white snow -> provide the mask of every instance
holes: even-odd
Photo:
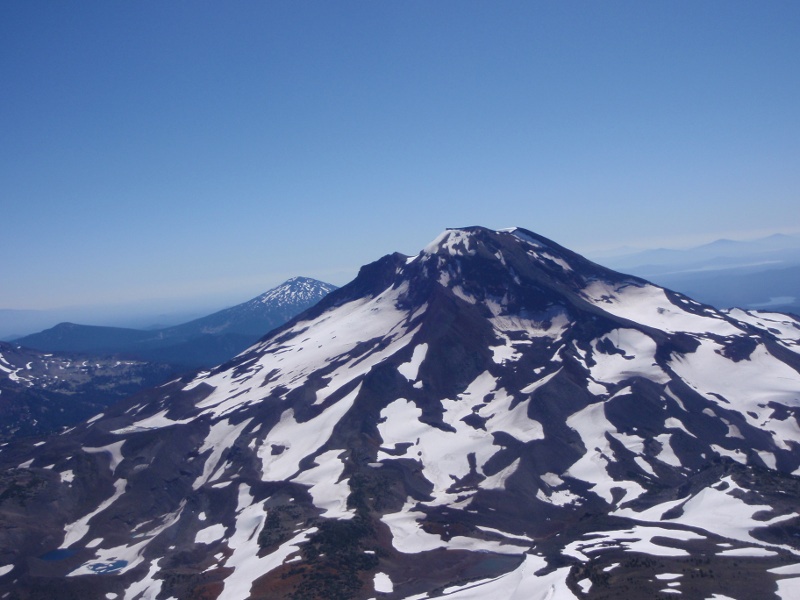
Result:
[[[373,583],[374,588],[376,592],[383,593],[392,593],[394,589],[393,584],[390,578],[387,574],[381,572],[377,572],[374,576]]]
[[[294,410],[290,408],[284,411],[279,422],[271,429],[264,443],[259,447],[258,455],[262,462],[263,480],[279,481],[291,478],[297,471],[300,460],[317,452],[321,446],[328,441],[336,425],[352,406],[361,388],[360,383],[352,392],[325,410],[315,418],[302,424],[294,418]],[[281,446],[285,449],[279,455],[272,454],[272,445]]]
[[[652,285],[630,281],[615,286],[603,281],[593,281],[582,291],[583,297],[610,314],[628,319],[647,326],[667,332],[712,333],[720,335],[740,335],[744,332],[724,319],[721,313],[698,315],[687,311],[671,302],[663,289]]]
[[[418,370],[426,355],[428,348],[428,344],[424,343],[416,346],[413,352],[412,357],[409,362],[404,363],[397,367],[398,372],[411,382],[415,381],[418,376]]]
[[[447,547],[448,543],[443,541],[440,537],[426,532],[420,527],[416,517],[412,513],[416,503],[407,503],[401,510],[395,513],[384,514],[380,519],[390,528],[393,547],[400,552],[407,553],[423,552]]]
[[[225,527],[220,524],[215,524],[200,530],[196,534],[195,539],[195,543],[209,544],[222,539],[225,533]]]
[[[114,482],[114,492],[111,497],[102,502],[96,509],[78,520],[65,526],[65,538],[60,548],[67,548],[83,538],[89,532],[89,521],[96,515],[102,512],[117,500],[124,493],[127,482],[125,479],[119,479]]]
[[[742,490],[729,476],[721,480],[730,485],[724,492],[711,487],[703,489],[684,503],[682,515],[665,521],[701,528],[727,538],[733,539],[760,546],[765,544],[750,535],[752,529],[772,525],[796,517],[797,513],[780,516],[764,521],[757,520],[752,517],[762,511],[768,511],[772,508],[767,505],[750,505],[731,494],[736,490]]]
[[[541,476],[541,480],[548,485],[552,487],[558,487],[564,483],[562,479],[558,475],[554,473],[546,473]]]
[[[462,300],[470,304],[477,304],[478,300],[474,297],[465,291],[461,285],[456,284],[449,287],[450,291],[456,296]]]
[[[715,452],[721,456],[725,456],[737,461],[738,462],[743,465],[747,463],[747,458],[745,454],[739,449],[729,450],[720,446],[715,444],[711,444],[711,449]]]
[[[519,540],[528,543],[532,543],[531,537],[508,533],[494,528],[478,525],[475,527],[480,530],[488,533],[492,533],[498,535],[511,539]]]
[[[232,424],[227,420],[217,422],[213,424],[201,447],[198,452],[201,455],[210,450],[212,451],[204,463],[203,473],[197,478],[193,484],[193,489],[197,490],[203,485],[208,482],[213,482],[220,474],[214,476],[214,472],[218,465],[224,451],[231,447],[239,437],[244,429],[252,420],[252,418],[244,421],[236,426]]]
[[[124,459],[121,450],[125,440],[117,442],[101,447],[85,447],[81,449],[85,452],[92,454],[101,454],[105,453],[109,455],[110,459],[109,467],[113,475],[119,463]]]
[[[190,418],[179,420],[171,420],[166,417],[167,411],[166,409],[161,412],[136,422],[129,426],[112,431],[111,433],[115,435],[124,435],[140,431],[158,429],[175,425],[189,423],[195,419]]]
[[[538,256],[554,263],[560,267],[566,272],[570,272],[573,271],[572,267],[563,259],[552,254],[545,252],[538,252]]]
[[[347,508],[347,499],[350,494],[350,490],[347,479],[340,480],[344,470],[344,462],[339,456],[345,451],[341,450],[331,450],[321,454],[315,458],[316,466],[302,472],[292,479],[293,481],[310,486],[309,490],[315,506],[321,509],[326,518],[349,519],[355,516],[355,511]]]
[[[454,536],[448,541],[443,540],[440,536],[426,532],[420,527],[419,520],[425,516],[416,510],[417,502],[408,503],[408,501],[400,511],[383,515],[381,519],[391,530],[393,547],[402,553],[414,553],[443,548],[451,550],[464,550],[505,554],[518,554],[522,550],[519,546],[506,544],[494,541],[480,539],[463,536]]]
[[[100,413],[91,418],[86,421],[86,424],[90,424],[95,422],[102,418],[104,415],[104,413]]]
[[[739,439],[745,439],[738,427],[729,422],[727,419],[721,418],[721,419],[728,427],[728,432],[725,437],[729,437]],[[712,414],[713,417],[713,411]]]
[[[752,325],[777,337],[782,342],[784,346],[795,352],[800,352],[800,323],[789,315],[781,313],[774,313],[758,311],[746,311],[739,309],[733,309],[727,312],[732,318]]]
[[[641,456],[634,456],[634,460],[638,466],[648,474],[655,477],[655,472],[647,461]]]
[[[761,451],[757,451],[758,455],[766,465],[769,468],[775,470],[776,468],[776,457],[773,452]]]
[[[737,548],[724,550],[718,553],[719,556],[749,556],[756,557],[775,556],[779,553],[768,549],[760,547],[749,547],[747,548]]]
[[[656,351],[656,343],[651,337],[634,329],[616,329],[592,342],[592,357],[596,363],[590,370],[592,377],[597,381],[611,383],[618,383],[635,376],[646,377],[658,383],[665,383],[669,382],[669,377],[656,363],[655,355]],[[604,354],[597,349],[598,344],[604,341],[610,342],[615,348],[624,351],[624,355],[616,354]]]
[[[470,248],[470,233],[462,230],[446,230],[438,236],[422,250],[424,254],[434,254],[440,250],[444,250],[449,254],[454,256],[460,254],[459,246],[463,246],[467,254],[476,252]]]
[[[1,577],[7,574],[13,570],[14,566],[13,564],[9,564],[9,565],[0,566],[0,577]]]
[[[134,544],[96,550],[94,558],[84,563],[71,572],[68,576],[88,575],[101,573],[110,569],[115,573],[124,573],[133,569],[144,561],[142,554],[147,545],[162,532],[171,527],[178,521],[186,502],[182,501],[177,511],[166,515],[149,530],[137,534],[132,537],[141,540]],[[132,590],[136,590],[136,594],[145,593],[144,598],[154,600],[160,589],[161,581],[153,582],[153,577],[158,570],[155,564],[151,563],[149,573],[137,584],[127,588],[125,598],[133,599]]]
[[[69,577],[97,574],[103,570],[114,568],[114,573],[124,573],[134,568],[143,562],[141,554],[145,547],[149,543],[150,539],[146,539],[129,546],[122,546],[106,549],[101,548],[96,551],[95,558],[81,565],[68,574]]]
[[[781,575],[800,575],[800,563],[795,563],[795,564],[780,566],[782,567],[776,567],[768,570],[768,572]]]
[[[283,395],[305,383],[308,377],[317,371],[321,365],[337,365],[326,387],[318,391],[316,403],[320,404],[342,387],[363,376],[375,365],[398,351],[412,340],[414,330],[408,325],[414,316],[396,306],[409,290],[405,283],[397,288],[390,288],[374,298],[361,298],[334,308],[313,321],[299,321],[280,338],[256,345],[251,350],[259,351],[260,355],[243,371],[225,371],[212,375],[204,373],[186,387],[187,390],[201,381],[216,389],[197,406],[205,412],[219,416],[253,403],[262,402],[277,390]],[[378,339],[389,342],[384,349],[353,357],[349,354],[358,344]],[[262,372],[270,377],[261,384],[256,374]]]
[[[544,249],[549,247],[542,242],[536,239],[529,235],[519,228],[515,227],[513,228],[505,229],[499,231],[511,234],[517,238],[538,249]]]
[[[234,532],[226,542],[233,552],[223,565],[234,570],[224,581],[224,588],[216,600],[241,600],[250,596],[251,587],[255,580],[280,566],[293,554],[298,551],[300,545],[316,532],[318,528],[312,528],[300,532],[267,556],[259,556],[258,533],[262,528],[267,513],[260,504],[253,504],[249,489],[245,484],[240,484],[240,506],[243,502],[246,506],[238,511]]]
[[[658,556],[667,556],[686,557],[691,555],[683,549],[661,545],[652,540],[657,537],[661,537],[680,540],[695,540],[704,539],[703,535],[690,531],[642,525],[637,525],[628,530],[616,531],[605,531],[593,534],[590,540],[578,540],[567,545],[564,549],[564,554],[575,557],[582,561],[588,561],[593,553],[600,552],[612,547],[618,547],[629,551]]]
[[[671,444],[672,434],[668,433],[664,433],[654,437],[653,439],[657,441],[661,445],[661,449],[657,456],[658,460],[674,467],[682,468],[683,466],[673,449]]]
[[[420,462],[424,477],[433,484],[434,505],[454,501],[458,494],[448,491],[457,481],[470,473],[469,454],[474,453],[477,471],[481,473],[485,464],[498,450],[494,443],[493,433],[502,431],[523,442],[542,439],[544,435],[541,424],[527,417],[527,400],[518,403],[512,408],[515,399],[505,390],[497,387],[497,381],[489,372],[483,372],[456,399],[443,399],[442,404],[444,410],[443,421],[453,429],[448,431],[420,422],[422,411],[407,399],[399,398],[382,410],[378,429],[386,449],[396,450],[399,443],[411,443],[405,455],[414,457]],[[485,489],[496,486],[501,487],[508,476],[516,469],[516,465],[490,477],[480,486]],[[474,414],[485,419],[485,429],[468,426],[464,419]],[[383,450],[378,453],[378,461],[391,460],[395,457]]]
[[[688,355],[674,354],[670,363],[677,376],[708,399],[717,404],[722,403],[714,394],[720,395],[733,404],[751,425],[769,430],[775,421],[771,420],[772,409],[767,408],[768,403],[775,402],[791,406],[800,406],[800,374],[786,364],[774,358],[763,345],[757,346],[748,360],[734,362],[721,355],[722,346],[710,340],[701,340],[700,345],[694,353]],[[793,419],[788,419],[781,424],[790,431],[794,440],[800,438],[800,429]],[[784,442],[783,437],[772,433],[775,438]],[[749,412],[755,413],[754,418]]]
[[[154,578],[159,569],[158,566],[160,562],[152,561],[150,565],[148,573],[140,580],[132,583],[125,589],[125,594],[122,600],[155,600],[160,592],[164,580]]]
[[[403,398],[399,398],[381,410],[378,428],[384,446],[393,450],[400,443],[413,441],[426,431],[427,425],[422,424],[419,420],[423,412],[411,401]],[[380,451],[377,458],[393,458],[390,454]]]
[[[523,562],[517,569],[495,578],[447,588],[441,596],[450,600],[484,600],[488,598],[494,598],[506,600],[576,600],[575,596],[570,590],[566,582],[571,567],[563,567],[555,570],[545,575],[537,576],[536,573],[546,567],[547,563],[542,557],[526,554]]]
[[[616,428],[605,417],[604,403],[595,403],[584,408],[567,418],[567,425],[579,434],[586,448],[586,453],[567,470],[566,475],[592,484],[591,491],[597,494],[607,502],[612,504],[613,500],[612,488],[618,488],[625,491],[622,500],[629,501],[643,494],[645,490],[637,483],[630,480],[616,481],[608,474],[607,465],[615,459],[609,442],[606,436],[606,432],[615,432]]]
[[[505,484],[508,478],[515,473],[519,465],[519,459],[515,459],[509,466],[492,475],[487,476],[485,480],[482,482],[480,487],[485,490],[494,489],[505,489]]]
[[[794,577],[796,578],[790,578],[780,579],[777,581],[778,591],[778,597],[782,599],[787,600],[800,597],[800,578]]]
[[[517,360],[522,356],[518,349],[514,347],[514,344],[508,336],[502,335],[503,345],[496,346],[492,346],[489,348],[493,354],[493,361],[497,364],[503,364],[507,362],[512,362]]]
[[[518,357],[518,347],[530,345],[532,338],[549,338],[553,340],[560,339],[572,324],[565,311],[557,306],[541,315],[528,317],[516,314],[509,314],[503,305],[489,301],[485,302],[494,315],[489,320],[495,330],[495,334],[503,341],[503,345],[491,348],[495,354],[495,362],[498,362],[498,357],[504,354]],[[517,334],[515,338],[522,334],[522,339],[513,339],[507,334],[512,333]]]

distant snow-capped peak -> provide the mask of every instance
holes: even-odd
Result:
[[[305,303],[321,299],[337,287],[311,278],[299,277],[293,277],[276,287],[266,292],[253,301],[264,304],[273,303],[277,304],[294,303]]]

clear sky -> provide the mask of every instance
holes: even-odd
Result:
[[[732,1],[423,1],[84,1],[6,0],[0,12],[0,308],[34,309],[159,299],[181,302],[213,297],[236,304],[297,274],[342,284],[353,278],[359,266],[394,250],[413,255],[447,226],[526,227],[582,252],[629,244],[644,247],[705,242],[723,236],[744,238],[800,230],[800,2]]]

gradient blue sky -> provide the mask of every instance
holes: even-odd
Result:
[[[671,246],[800,230],[800,2],[707,1],[398,2],[8,1],[0,7],[0,308],[42,308],[146,301],[238,303],[296,274],[341,284],[353,278],[359,266],[391,251],[414,254],[446,227],[479,224],[491,227],[524,226],[584,253],[622,245]]]

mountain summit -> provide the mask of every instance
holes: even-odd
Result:
[[[800,479],[800,323],[787,315],[717,310],[639,279],[607,270],[530,231],[471,227],[446,231],[413,258],[394,253],[360,269],[358,277],[224,365],[154,389],[61,436],[35,445],[4,448],[0,511],[0,591],[23,597],[231,599],[262,598],[646,598],[682,594],[691,598],[787,598],[797,591],[800,571]]]

